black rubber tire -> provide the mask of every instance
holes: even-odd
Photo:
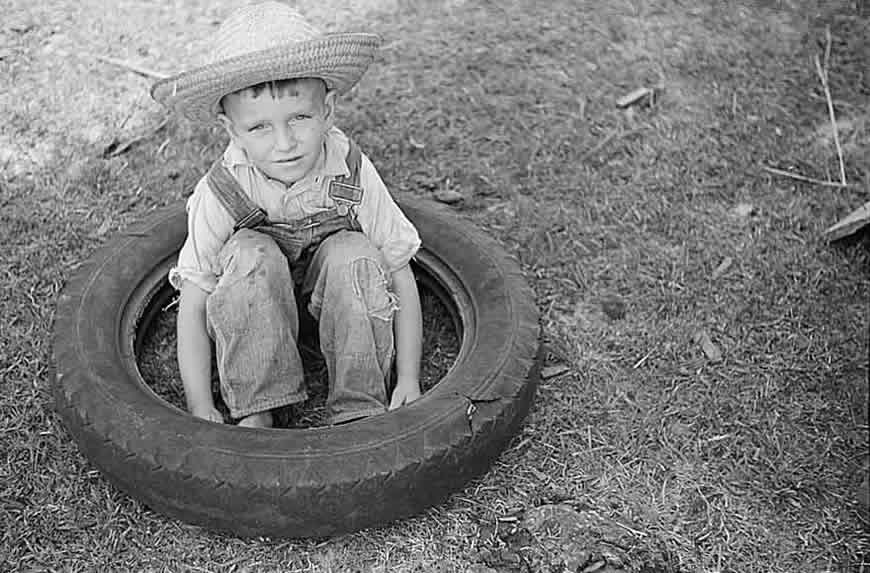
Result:
[[[186,219],[182,203],[156,212],[100,249],[70,278],[59,299],[54,330],[54,390],[57,410],[84,455],[117,487],[157,511],[187,522],[246,536],[317,537],[361,529],[412,515],[438,502],[487,469],[513,435],[529,409],[537,383],[540,360],[538,316],[531,291],[515,262],[491,239],[436,204],[406,199],[400,205],[417,227],[424,243],[414,270],[446,299],[462,338],[457,361],[437,385],[408,407],[341,426],[300,429],[250,429],[199,420],[158,397],[143,381],[136,364],[139,335],[172,293],[165,276],[186,236]]]

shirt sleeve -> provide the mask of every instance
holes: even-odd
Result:
[[[222,247],[232,234],[234,222],[215,194],[211,190],[203,176],[187,201],[188,236],[180,252],[176,266],[170,269],[169,280],[172,286],[180,290],[185,281],[191,281],[205,291],[211,293],[216,286],[220,271],[219,254]]]
[[[360,185],[363,189],[363,197],[359,210],[358,219],[363,231],[369,239],[381,252],[386,262],[388,271],[392,273],[408,264],[420,247],[421,243],[417,230],[397,205],[368,157],[364,153],[361,158],[360,175]]]

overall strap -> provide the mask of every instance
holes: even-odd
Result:
[[[349,146],[345,161],[349,171],[348,175],[337,176],[330,182],[328,195],[335,205],[335,210],[342,216],[346,218],[351,229],[359,231],[361,228],[357,219],[358,207],[362,204],[363,190],[360,185],[360,175],[362,159],[362,155],[358,146],[352,139],[348,139]]]
[[[266,212],[256,205],[245,193],[236,179],[218,159],[212,165],[207,175],[207,179],[209,186],[229,213],[235,222],[234,232],[242,228],[254,227],[267,220]]]

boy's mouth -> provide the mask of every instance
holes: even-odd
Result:
[[[275,163],[286,165],[294,163],[302,159],[302,156],[296,156],[298,157],[294,157],[285,159],[276,160]]]

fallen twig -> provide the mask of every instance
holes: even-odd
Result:
[[[655,349],[651,350],[647,353],[632,366],[633,369],[637,369],[641,367],[653,353]]]
[[[830,187],[841,188],[853,188],[854,186],[847,183],[843,183],[834,181],[827,181],[813,178],[764,165],[760,166],[763,170],[775,175],[781,176],[808,183]]]
[[[165,149],[169,144],[171,140],[171,138],[167,137],[154,153],[155,156],[159,156]]]
[[[144,130],[125,141],[121,142],[116,139],[106,146],[102,154],[104,158],[110,158],[120,155],[125,152],[131,147],[137,143],[150,137],[165,127],[169,121],[170,117],[166,117],[157,125]]]
[[[154,79],[165,79],[170,75],[159,72],[150,69],[128,61],[106,56],[91,54],[94,59],[126,69],[142,76]]]
[[[838,156],[840,172],[840,181],[843,186],[847,185],[843,155],[839,139],[837,123],[828,81],[828,69],[831,47],[831,40],[830,27],[826,27],[826,45],[824,59],[824,67],[821,63],[818,54],[814,56],[815,67],[823,88],[831,122],[833,138]]]
[[[610,132],[594,146],[590,149],[583,153],[580,159],[582,161],[590,157],[596,153],[606,145],[612,139],[616,136],[618,132],[614,130]]]
[[[570,371],[570,367],[564,364],[553,364],[555,365],[548,366],[542,369],[540,375],[541,379],[546,380],[559,376],[566,373],[566,372]]]
[[[642,130],[642,128],[634,128],[622,132],[614,130],[610,132],[595,145],[580,156],[580,161],[583,161],[594,155],[606,146],[609,142],[615,138],[618,139],[623,139],[629,137]]]

